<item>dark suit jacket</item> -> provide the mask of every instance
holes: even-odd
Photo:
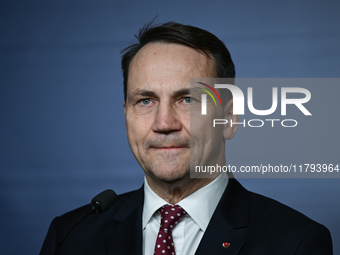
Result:
[[[235,179],[230,179],[226,189],[218,205],[196,252],[197,255],[213,254],[236,255],[254,254],[259,255],[289,255],[293,254],[300,255],[332,255],[332,243],[330,234],[327,228],[315,222],[298,212],[276,201],[248,191],[241,186]],[[142,254],[142,213],[144,196],[143,187],[141,189],[120,195],[114,205],[105,212],[92,215],[83,220],[70,234],[66,239],[60,251],[60,255],[70,254],[71,255],[102,254],[121,255],[119,254],[136,255]],[[40,254],[45,255],[53,254],[57,242],[84,211],[86,207],[82,207],[54,219],[50,227]],[[225,248],[221,245],[225,242],[229,242],[231,247]]]

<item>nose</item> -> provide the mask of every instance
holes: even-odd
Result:
[[[182,125],[179,119],[178,113],[174,107],[175,106],[172,106],[170,102],[160,102],[157,110],[155,114],[156,114],[153,126],[153,131],[156,132],[163,133],[167,133],[179,131],[182,129]]]

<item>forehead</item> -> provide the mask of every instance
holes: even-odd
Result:
[[[208,57],[204,54],[196,50],[183,45],[159,43],[151,43],[144,46],[136,55],[133,59],[130,65],[128,84],[128,94],[137,89],[148,89],[153,90],[163,88],[171,89],[173,87],[190,86],[190,78],[215,77],[215,63],[213,59]]]

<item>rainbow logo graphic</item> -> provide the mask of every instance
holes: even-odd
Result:
[[[206,115],[207,111],[207,103],[206,94],[202,94],[201,96],[202,102],[201,113],[202,115]],[[215,89],[211,86],[207,84],[201,82],[197,82],[197,83],[205,86],[211,90],[217,97],[222,107],[222,102],[220,97]],[[206,89],[205,88],[197,87],[198,89],[202,90],[208,94],[213,100],[215,104],[216,107],[217,105],[216,101],[212,93]]]

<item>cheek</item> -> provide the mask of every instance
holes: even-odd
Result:
[[[224,140],[223,135],[223,129],[224,125],[216,125],[216,127],[213,127],[213,119],[209,116],[205,116],[205,118],[197,118],[196,121],[193,118],[191,125],[191,131],[190,135],[191,143],[192,150],[191,151],[199,154],[203,154],[204,152],[214,150],[216,147],[218,150],[221,148],[221,144]]]
[[[213,118],[212,118],[209,116],[195,116],[191,118],[190,124],[190,128],[192,136],[199,137],[203,137],[212,133],[213,133],[215,128],[213,126]]]
[[[192,127],[192,125],[190,121],[190,114],[186,114],[182,116],[181,117],[180,121],[182,125],[182,126],[190,136],[190,129],[191,131],[190,127]]]
[[[126,126],[127,134],[130,145],[134,145],[144,141],[151,130],[151,126],[150,121],[149,121],[145,118],[135,117],[137,118],[127,118],[126,121]]]

